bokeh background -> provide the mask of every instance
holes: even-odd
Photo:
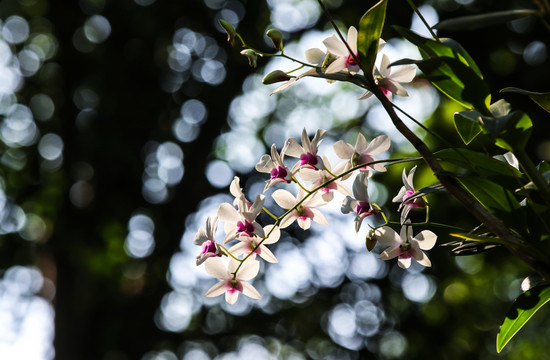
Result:
[[[291,226],[273,248],[280,264],[264,264],[254,284],[264,297],[254,301],[243,296],[231,307],[220,298],[204,298],[204,293],[215,281],[194,264],[199,248],[191,244],[196,231],[222,202],[231,201],[227,186],[237,174],[250,200],[263,190],[265,176],[254,171],[254,165],[273,143],[281,147],[287,137],[299,137],[303,127],[312,135],[318,127],[330,130],[320,149],[336,162],[331,144],[340,139],[354,143],[359,130],[369,139],[383,133],[390,135],[393,147],[386,157],[416,156],[374,100],[356,101],[362,91],[346,84],[329,84],[319,79],[304,79],[280,94],[269,95],[276,85],[262,86],[261,77],[273,69],[291,70],[297,65],[278,59],[260,59],[257,70],[251,69],[238,48],[231,48],[217,20],[226,19],[256,48],[272,51],[265,30],[275,27],[285,34],[285,52],[303,60],[305,49],[322,46],[322,40],[333,33],[315,0],[110,0],[1,0],[0,13],[0,358],[25,360],[70,359],[118,360],[295,359],[544,359],[550,334],[547,308],[541,311],[498,357],[494,347],[497,330],[528,269],[501,249],[469,257],[453,257],[445,246],[430,250],[433,268],[414,266],[405,272],[392,261],[383,263],[365,249],[366,226],[356,235],[352,216],[340,215],[339,200],[324,209],[330,226],[314,226],[307,233]],[[458,40],[476,60],[497,99],[501,88],[511,86],[542,92],[550,90],[549,31],[537,19],[530,17],[476,30],[438,33]],[[453,127],[452,114],[460,109],[419,78],[407,87],[410,96],[395,102],[458,147],[462,145]],[[430,24],[456,16],[537,6],[532,1],[428,0],[417,3]],[[385,49],[391,60],[419,56],[415,49],[399,38],[390,26],[395,24],[428,34],[405,1],[390,0],[383,38],[389,42]],[[535,126],[529,150],[536,162],[550,159],[549,115],[522,96],[510,94],[505,99],[531,115]],[[390,202],[401,186],[403,163],[371,178],[370,198],[382,206],[392,219],[398,219],[397,206]],[[477,225],[470,215],[442,193],[430,197],[432,220],[469,229]],[[374,1],[330,0],[326,3],[343,30],[355,24]],[[417,188],[433,183],[436,179],[419,163],[416,180]],[[409,122],[434,150],[442,145]],[[493,154],[499,153],[480,138],[473,146]],[[447,231],[438,230],[439,245],[452,240]],[[423,212],[412,214],[422,220]]]

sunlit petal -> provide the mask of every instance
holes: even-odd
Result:
[[[257,275],[259,271],[260,265],[259,261],[255,260],[250,260],[250,258],[249,257],[242,265],[237,274],[237,278],[240,280],[249,280],[253,278]]]
[[[437,239],[437,235],[431,231],[427,230],[423,230],[412,239],[418,241],[418,246],[423,250],[428,250],[433,248],[435,244]]]
[[[243,288],[242,293],[243,291],[243,294],[251,298],[256,299],[261,299],[261,295],[254,286],[248,283],[244,282],[242,284]]]
[[[227,289],[227,285],[225,280],[223,280],[215,284],[209,289],[208,290],[205,295],[207,297],[213,297],[218,296],[224,293]]]
[[[206,260],[205,264],[205,268],[208,273],[212,276],[220,279],[224,279],[228,277],[228,273],[224,264],[222,260],[218,257],[214,257]]]
[[[295,197],[289,192],[287,190],[281,189],[277,189],[272,195],[272,197],[278,205],[284,209],[289,209],[293,207],[296,203],[297,201]]]
[[[384,226],[376,230],[376,234],[378,242],[382,245],[385,246],[394,246],[400,244],[401,244],[401,239],[398,233],[392,229],[393,228],[386,226]]]

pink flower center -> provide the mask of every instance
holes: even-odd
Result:
[[[305,220],[308,218],[313,219],[314,215],[312,211],[308,208],[307,207],[299,206],[296,210],[298,216],[301,220]]]
[[[243,287],[240,281],[239,281],[235,279],[231,279],[233,280],[228,280],[227,283],[226,287],[227,287],[226,291],[230,293],[234,293],[238,291],[242,292],[243,291]]]
[[[306,153],[301,154],[300,159],[301,166],[302,165],[310,165],[314,167],[318,162],[317,156],[314,154],[310,152]]]
[[[411,244],[407,242],[405,242],[400,245],[401,254],[400,252],[399,257],[401,259],[407,259],[412,257],[412,255],[410,252]]]
[[[280,166],[273,168],[271,171],[271,178],[273,179],[275,178],[284,179],[288,174],[287,170],[283,167],[281,166]]]
[[[369,154],[365,154],[365,153],[362,154],[356,153],[355,152],[352,158],[353,165],[356,166],[362,164],[368,163],[374,161],[374,157]],[[367,166],[365,166],[361,169],[363,169],[367,168]]]
[[[254,252],[256,254],[261,254],[261,248],[252,238],[248,243],[248,247],[250,251],[250,252]],[[256,250],[253,249],[256,248]]]
[[[347,65],[351,65],[353,66],[358,65],[358,64],[353,55],[351,54],[349,54],[347,58],[346,63]],[[357,53],[356,56],[357,58]]]
[[[215,254],[217,253],[217,250],[216,245],[214,241],[208,240],[209,241],[205,241],[202,245],[202,254],[209,253],[219,256],[219,255]]]
[[[413,190],[408,190],[403,197],[404,204],[410,207],[424,207],[424,202],[422,198],[417,198],[412,200],[406,201],[406,199],[407,199],[415,193],[415,191]]]
[[[358,215],[362,215],[366,217],[367,216],[376,214],[372,211],[372,209],[370,203],[365,201],[359,201],[354,210],[357,214]]]
[[[246,220],[243,222],[239,221],[237,224],[237,231],[238,233],[245,232],[246,234],[251,235],[254,231],[254,227],[252,223],[248,220]]]

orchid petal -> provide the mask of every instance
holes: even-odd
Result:
[[[398,260],[398,264],[400,268],[406,269],[410,267],[411,263],[411,258],[409,257],[407,258],[399,258]]]
[[[333,35],[333,36],[327,38],[323,40],[323,43],[326,47],[329,53],[333,54],[337,56],[342,57],[345,59],[349,54],[349,52],[347,48],[344,43],[341,42],[337,37]]]
[[[293,207],[297,202],[296,198],[289,192],[283,189],[279,189],[274,192],[273,191],[272,197],[278,205],[284,209],[289,209]]]
[[[381,260],[388,260],[396,257],[400,255],[401,253],[401,249],[397,246],[393,247],[391,247],[387,249],[380,254],[378,258]]]
[[[225,295],[225,299],[227,303],[232,305],[233,304],[237,301],[239,295],[239,291],[236,291],[232,292],[226,291]]]
[[[265,245],[261,245],[260,248],[261,248],[261,252],[258,254],[266,261],[272,263],[278,263],[278,261],[274,255]]]
[[[390,227],[386,226],[384,226],[376,230],[376,235],[379,243],[384,246],[394,246],[398,245],[402,243],[401,238],[397,232]]]
[[[260,299],[262,298],[261,295],[254,286],[248,283],[244,282],[242,284],[243,288],[242,293],[243,291],[243,294],[253,299]]]
[[[391,73],[391,79],[398,82],[403,83],[408,83],[412,81],[415,77],[416,75],[416,69],[414,66],[410,65],[404,65],[396,68],[396,70]]]
[[[238,272],[237,277],[239,280],[245,280],[245,281],[249,280],[253,278],[258,274],[260,266],[260,262],[256,260],[253,260],[247,259],[242,265]],[[230,272],[234,272],[234,269],[233,271]]]
[[[365,149],[365,153],[367,153],[371,155],[378,155],[382,153],[387,151],[390,148],[391,142],[390,138],[386,135],[380,135],[373,139]]]
[[[222,260],[218,257],[208,259],[205,263],[205,268],[209,275],[219,279],[224,279],[228,277],[228,272]]]
[[[431,231],[427,230],[423,230],[414,237],[413,240],[417,240],[419,248],[423,250],[428,250],[432,249],[435,245],[437,239],[437,235]]]
[[[224,293],[227,288],[225,279],[213,285],[206,293],[205,296],[208,297],[215,297],[220,295]]]

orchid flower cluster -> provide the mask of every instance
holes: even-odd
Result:
[[[347,45],[341,41],[334,34],[322,41],[327,50],[325,52],[317,48],[308,49],[305,53],[306,60],[316,68],[319,68],[324,71],[325,76],[341,73],[355,75],[361,71],[356,59],[358,59],[357,44],[357,37],[358,33],[356,28],[352,26],[348,29],[346,41]],[[416,75],[416,68],[411,65],[402,65],[394,72],[390,66],[390,59],[386,54],[382,54],[380,67],[374,66],[373,71],[374,80],[376,85],[386,96],[391,102],[393,95],[404,97],[409,96],[406,90],[401,84],[411,83]],[[275,93],[285,89],[304,76],[316,76],[317,72],[313,69],[296,77],[289,76],[288,73],[283,73],[277,70],[267,75],[264,79],[264,83],[272,83],[284,80],[288,77],[288,81],[272,92]],[[362,100],[372,97],[372,92],[367,90],[357,99]],[[385,47],[385,41],[380,38],[378,48],[380,52]],[[329,83],[335,81],[328,79]]]
[[[247,199],[240,185],[240,179],[236,176],[230,186],[230,192],[234,197],[234,202],[221,204],[215,217],[207,217],[205,228],[201,227],[195,236],[194,243],[202,248],[196,260],[197,266],[204,263],[207,273],[221,280],[207,291],[206,296],[211,297],[225,294],[226,302],[233,304],[241,293],[255,299],[261,298],[259,292],[248,282],[258,274],[260,266],[258,257],[270,263],[276,263],[277,259],[269,247],[280,239],[282,229],[287,228],[295,222],[305,231],[311,227],[312,221],[322,225],[328,225],[327,219],[320,208],[334,200],[334,193],[338,192],[344,197],[341,207],[342,213],[355,215],[355,231],[359,232],[363,220],[368,216],[381,214],[386,219],[380,207],[368,199],[368,179],[376,172],[386,172],[384,164],[388,160],[376,160],[376,156],[386,152],[390,147],[390,138],[382,134],[369,142],[360,133],[354,146],[341,140],[333,144],[334,152],[342,161],[333,168],[327,156],[319,154],[319,146],[326,134],[326,130],[318,129],[311,140],[304,128],[300,144],[296,138],[288,139],[279,153],[275,145],[271,146],[271,152],[262,156],[255,167],[258,172],[268,174],[264,192],[272,187],[295,183],[299,189],[296,194],[282,188],[275,190],[271,195],[276,204],[285,211],[282,215],[276,216],[264,207],[265,195],[259,193],[252,202]],[[415,191],[412,183],[415,167],[407,174],[403,172],[404,186],[393,200],[400,203],[402,231],[399,235],[388,226],[371,227],[368,237],[387,247],[378,257],[384,261],[397,257],[399,266],[403,268],[410,267],[412,257],[423,266],[431,266],[430,262],[423,250],[429,250],[435,245],[436,235],[426,229],[413,237],[407,217],[411,208],[424,207],[428,204],[420,198],[407,200]],[[258,223],[257,218],[262,211],[272,217],[275,223],[263,226]],[[224,222],[224,236],[222,244],[215,239],[219,220]],[[353,183],[352,191],[343,183],[355,173],[357,173]],[[292,167],[286,166],[285,157],[298,159]],[[229,258],[226,264],[221,257]],[[233,245],[227,248],[228,243]]]

